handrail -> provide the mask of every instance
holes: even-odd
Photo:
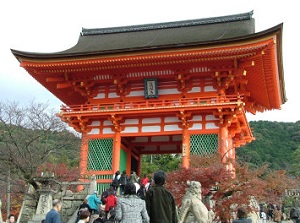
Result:
[[[63,105],[60,110],[64,113],[90,111],[94,111],[92,112],[98,111],[121,110],[148,109],[146,108],[152,109],[164,107],[173,108],[185,106],[202,106],[213,105],[233,103],[242,102],[243,96],[239,95],[228,95],[225,97],[204,97],[188,98],[170,99],[166,99],[158,100],[160,99],[151,100],[133,101],[125,102],[103,103],[95,104],[75,105],[67,106]]]

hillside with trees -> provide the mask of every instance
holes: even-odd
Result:
[[[256,121],[254,122],[250,122],[250,126],[252,130],[253,134],[256,139],[250,143],[242,147],[237,149],[236,153],[239,161],[241,162],[248,163],[252,167],[257,167],[262,166],[267,164],[270,169],[276,170],[283,169],[291,173],[295,174],[300,169],[296,167],[300,160],[300,121],[293,123],[278,122],[262,121]]]

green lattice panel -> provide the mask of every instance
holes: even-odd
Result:
[[[88,150],[88,170],[111,170],[112,166],[112,155],[113,139],[109,138],[107,139],[94,139],[89,141]]]
[[[197,134],[193,135],[190,135],[190,150],[191,154],[196,154],[205,156],[210,154],[215,153],[218,151],[218,134]]]
[[[108,183],[100,183],[102,184],[98,183],[97,186],[97,191],[101,194],[103,194],[101,193],[110,187],[110,184]]]
[[[104,191],[110,187],[110,183],[98,183],[97,185],[97,189],[100,194]],[[107,179],[111,180],[112,179],[112,175],[96,175],[96,179]]]
[[[126,172],[127,157],[127,153],[122,149],[121,148],[120,155],[120,172],[123,172],[125,170]]]

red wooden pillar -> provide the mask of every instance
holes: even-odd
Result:
[[[188,169],[190,166],[190,136],[188,132],[188,128],[186,127],[183,128],[182,139],[182,165],[183,167]]]
[[[221,125],[223,126],[220,126],[219,133],[219,141],[218,139],[219,143],[218,143],[219,148],[218,148],[220,156],[221,156],[222,160],[222,162],[224,162],[226,161],[226,157],[228,150],[227,152],[228,146],[228,131],[226,126],[225,125]]]
[[[232,160],[235,160],[235,148],[233,147],[233,143],[232,136],[229,132],[228,137],[228,149],[227,147],[228,158]],[[232,162],[231,162],[227,164],[228,166],[228,171],[232,174],[232,178],[235,178],[235,170],[234,166]]]
[[[120,166],[120,161],[121,139],[120,131],[116,130],[115,133],[113,146],[112,163],[112,169],[113,173],[114,173],[119,170]]]
[[[80,181],[84,181],[85,177],[87,175],[88,157],[88,140],[87,133],[83,132],[85,133],[82,133],[81,147],[80,152],[80,161],[79,165],[80,173]],[[82,191],[84,188],[84,186],[82,185],[78,185],[77,188],[78,191]]]
[[[231,133],[230,135],[229,133],[228,138],[228,149],[227,147],[228,153],[228,157],[231,159],[235,159],[235,148],[233,146]]]
[[[81,144],[80,157],[81,157],[79,165],[80,167],[80,172],[81,178],[85,178],[84,177],[87,173],[88,157],[88,140],[87,133],[82,133],[82,139]]]

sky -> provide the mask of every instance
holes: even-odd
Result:
[[[62,51],[76,45],[82,28],[100,28],[142,24],[167,22],[214,17],[244,13],[254,11],[253,17],[256,25],[256,32],[262,31],[283,23],[283,62],[286,94],[288,101],[282,106],[281,110],[266,111],[255,115],[247,114],[249,121],[261,120],[283,122],[295,122],[300,120],[299,94],[300,83],[298,54],[300,50],[299,37],[300,37],[297,1],[292,0],[287,2],[270,0],[253,0],[249,1],[243,0],[215,0],[203,1],[187,0],[183,1],[173,0],[153,0],[149,1],[137,0],[89,0],[85,1],[71,0],[7,0],[0,3],[0,95],[0,101],[6,102],[11,101],[28,104],[32,101],[43,102],[58,110],[62,102],[36,81],[21,67],[9,49],[33,52],[43,52],[48,53]]]

